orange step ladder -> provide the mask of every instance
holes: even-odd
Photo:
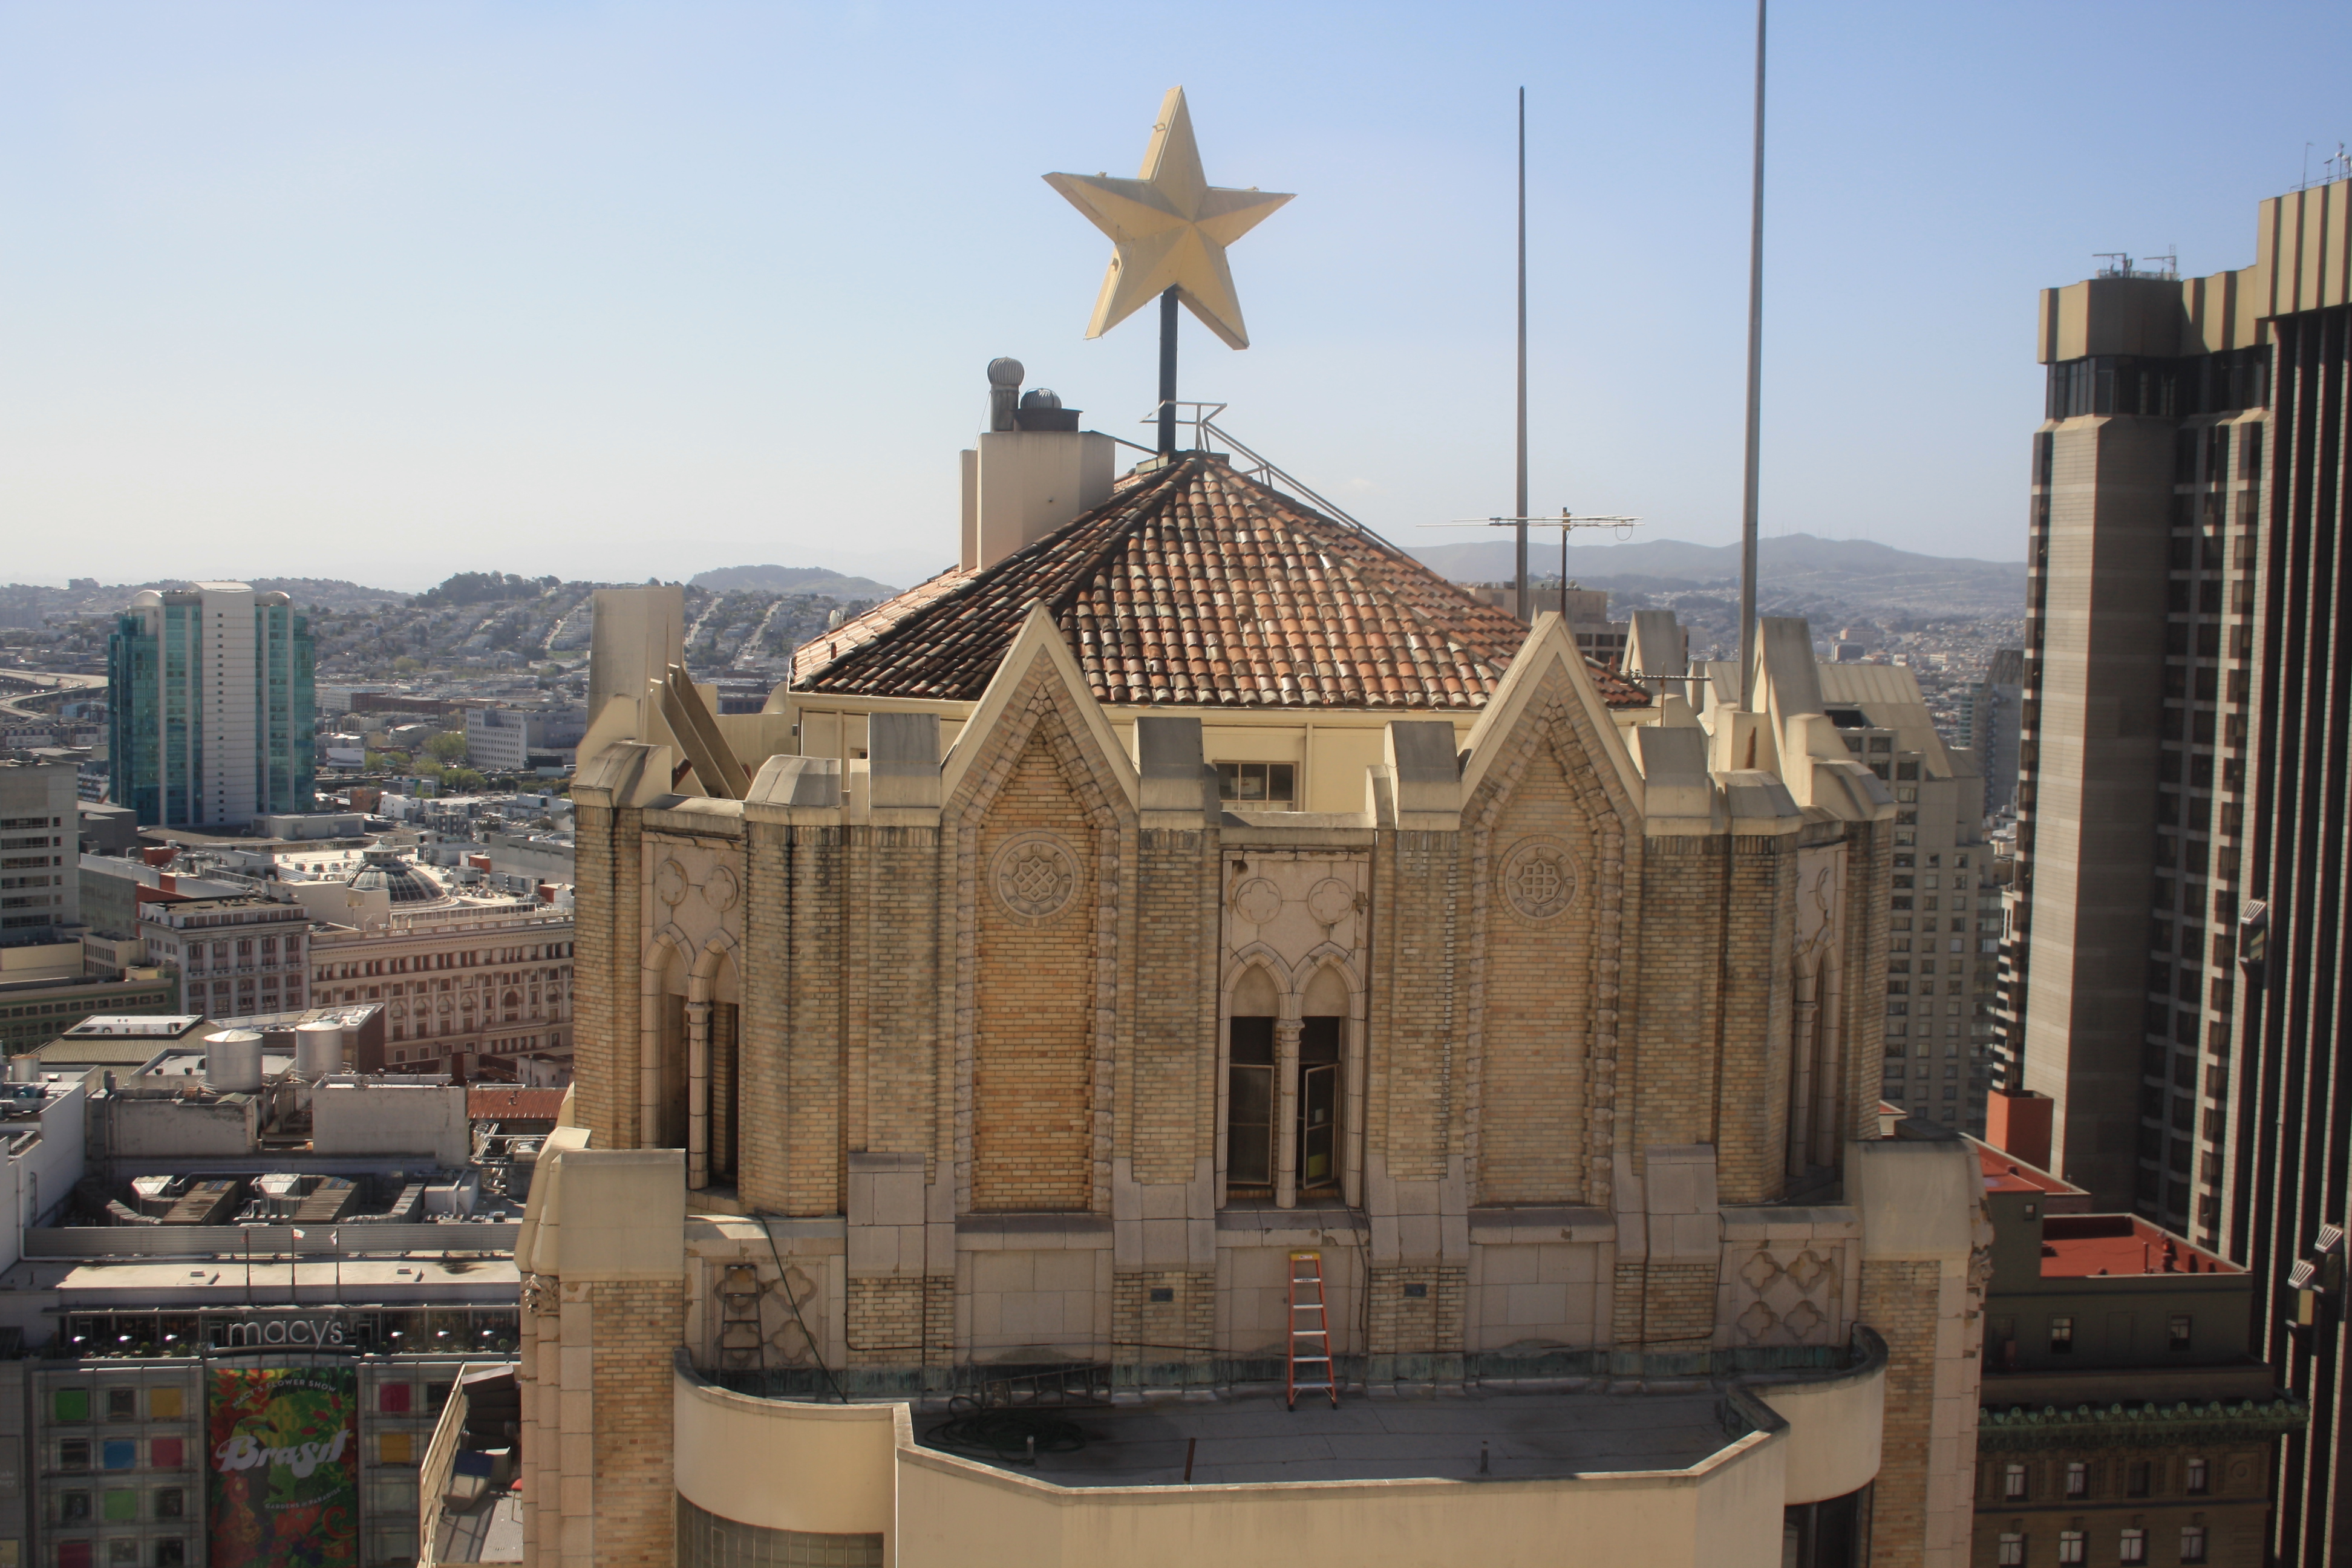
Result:
[[[1333,1407],[1338,1405],[1338,1392],[1330,1343],[1319,1251],[1301,1251],[1289,1254],[1288,1315],[1288,1357],[1286,1379],[1286,1408],[1294,1409],[1300,1392],[1326,1392]]]

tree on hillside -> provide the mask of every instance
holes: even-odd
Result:
[[[437,586],[410,599],[411,606],[460,605],[534,596],[541,591],[541,583],[508,573],[455,573]]]

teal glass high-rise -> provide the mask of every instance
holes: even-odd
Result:
[[[262,815],[310,811],[315,804],[314,653],[307,622],[282,592],[257,593],[245,584],[200,584],[189,590],[142,591],[120,617],[109,644],[110,799],[133,810],[142,826],[238,828]]]

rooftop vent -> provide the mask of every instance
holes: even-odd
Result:
[[[1026,431],[1052,431],[1073,432],[1077,431],[1080,410],[1064,408],[1059,395],[1050,389],[1041,387],[1030,391],[1021,397],[1015,415],[1018,428]]]
[[[1018,388],[1026,370],[1016,359],[998,358],[986,368],[991,389],[990,426],[962,456],[961,569],[968,571],[987,566],[1035,542],[1108,498],[1114,480],[1115,443],[1108,436],[1079,430],[1079,410],[1064,407],[1058,395],[1041,386],[1022,396]]]
[[[1016,399],[1025,371],[1021,362],[1007,356],[995,359],[989,363],[986,373],[991,389],[991,411],[989,427],[992,431],[1007,431],[1016,428]]]

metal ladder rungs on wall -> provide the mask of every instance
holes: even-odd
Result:
[[[1288,1293],[1288,1356],[1286,1379],[1286,1409],[1294,1409],[1300,1392],[1325,1392],[1334,1408],[1338,1404],[1338,1389],[1330,1343],[1319,1251],[1302,1251],[1290,1254]]]

